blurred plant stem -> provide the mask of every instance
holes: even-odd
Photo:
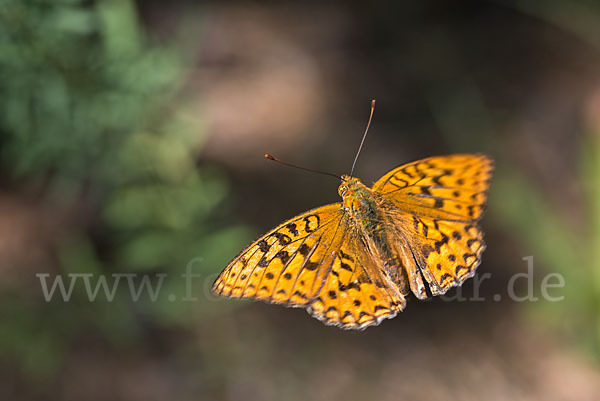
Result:
[[[590,110],[591,117],[587,135],[584,140],[582,148],[582,158],[581,173],[587,201],[585,206],[590,217],[589,224],[589,240],[590,256],[589,261],[591,270],[594,278],[595,300],[594,299],[596,326],[596,352],[600,357],[600,107]],[[597,95],[596,106],[600,106],[600,92]]]

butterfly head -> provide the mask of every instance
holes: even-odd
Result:
[[[344,174],[341,178],[341,183],[338,189],[338,194],[343,198],[347,196],[352,194],[356,189],[358,183],[361,183],[360,179]]]
[[[355,177],[351,177],[347,175],[341,177],[342,181],[338,189],[338,193],[342,198],[343,207],[348,210],[356,210],[361,209],[365,199],[370,197],[370,190],[363,184],[361,180]]]

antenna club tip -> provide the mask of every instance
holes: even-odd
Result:
[[[271,160],[274,160],[274,157],[269,154],[265,154],[264,157]]]
[[[371,101],[372,105],[373,106],[374,106],[376,102],[376,99],[372,99],[372,103]]]

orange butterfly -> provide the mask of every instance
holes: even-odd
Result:
[[[312,315],[326,324],[348,329],[362,329],[393,317],[406,306],[406,297],[411,290],[420,300],[427,297],[425,282],[433,296],[444,294],[449,288],[460,285],[475,273],[485,247],[482,232],[477,224],[483,213],[493,168],[493,160],[482,154],[458,154],[428,158],[397,167],[382,177],[369,188],[352,175],[343,175],[338,190],[343,202],[319,207],[292,218],[261,237],[240,253],[224,270],[213,285],[213,292],[229,297],[257,299],[292,307],[303,307]]]

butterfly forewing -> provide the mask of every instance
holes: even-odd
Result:
[[[392,202],[398,209],[418,215],[447,220],[473,221],[479,219],[484,211],[488,188],[493,168],[492,160],[484,155],[459,154],[448,156],[432,157],[403,165],[391,171],[382,177],[373,185],[372,189],[380,193]]]
[[[317,291],[315,281],[320,282],[322,278],[318,277],[319,271],[333,259],[329,250],[335,243],[342,220],[339,204],[332,204],[317,208],[286,221],[257,240],[237,256],[226,268],[213,285],[213,291],[218,294],[233,297],[258,299],[271,302],[300,306],[306,305],[313,297],[313,293]]]

